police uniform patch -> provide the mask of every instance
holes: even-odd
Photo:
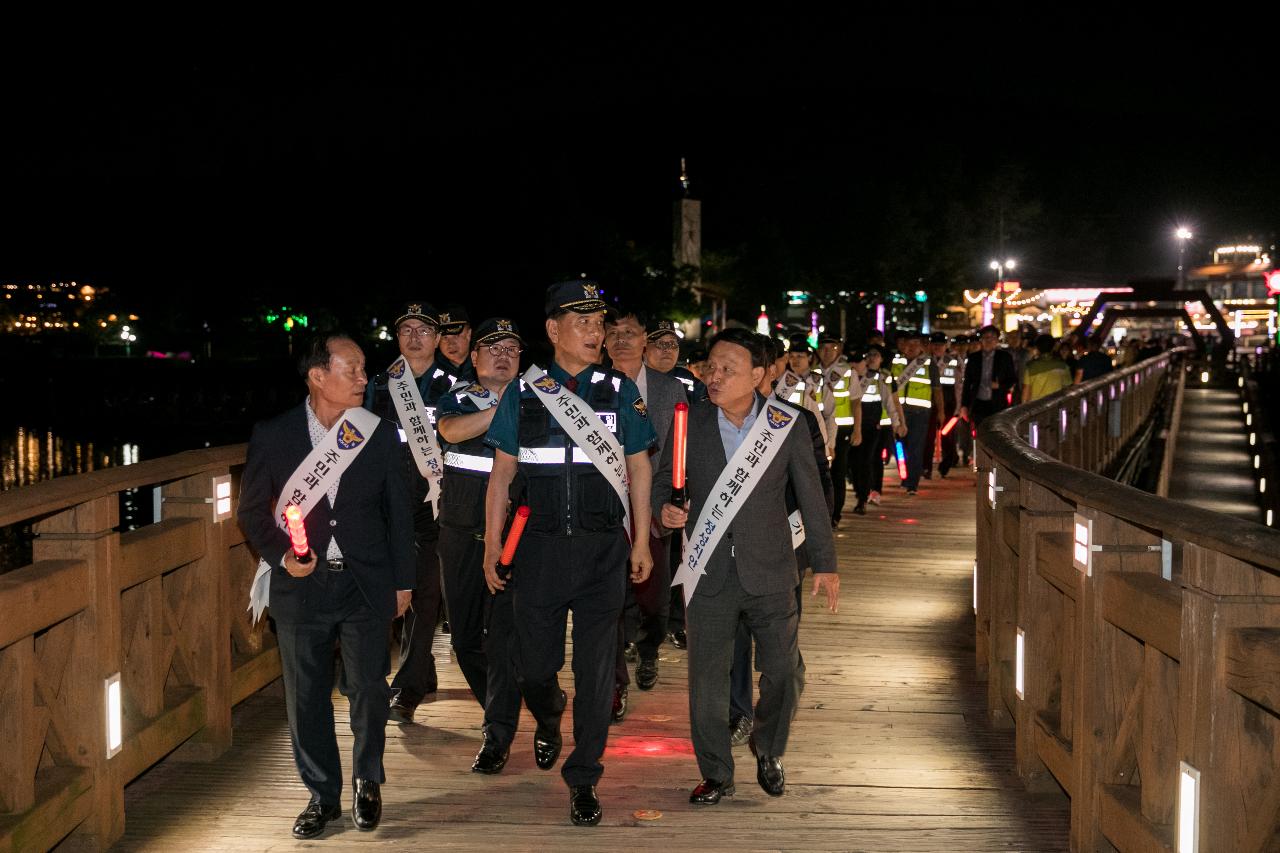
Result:
[[[404,374],[407,363],[405,359],[400,358],[388,369],[387,374],[390,379],[400,379]]]
[[[491,392],[483,386],[477,383],[476,384],[472,384],[465,390],[469,393],[479,398],[484,399],[488,398]]]
[[[554,394],[559,392],[561,388],[560,384],[548,375],[543,375],[545,376],[533,381],[532,386],[547,394]]]
[[[343,450],[350,450],[360,445],[365,439],[358,429],[348,420],[344,419],[338,431],[337,440],[338,447]]]
[[[642,397],[638,397],[632,404],[636,412],[643,418],[647,418],[647,405]]]

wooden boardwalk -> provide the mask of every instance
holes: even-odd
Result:
[[[480,739],[481,714],[453,662],[442,662],[439,700],[418,710],[418,726],[389,729],[383,823],[375,833],[358,833],[346,817],[313,842],[296,842],[289,829],[308,797],[294,772],[279,682],[237,706],[234,747],[215,764],[161,763],[127,789],[124,850],[422,849],[477,850],[679,850],[1066,851],[1069,803],[1060,794],[1027,794],[1013,773],[1013,734],[992,730],[985,722],[985,687],[974,679],[971,574],[974,550],[973,474],[962,472],[927,483],[914,500],[888,484],[884,506],[864,518],[848,515],[837,536],[843,584],[840,614],[833,616],[808,598],[800,639],[807,666],[807,684],[786,756],[787,794],[772,800],[756,786],[753,759],[745,746],[736,751],[738,795],[717,806],[694,808],[686,798],[699,777],[689,741],[684,652],[664,646],[658,687],[647,693],[632,689],[630,714],[611,734],[600,791],[605,816],[599,828],[573,828],[567,818],[567,793],[557,770],[539,772],[532,760],[532,719],[525,713],[509,765],[499,777],[484,777],[468,772]],[[344,763],[349,762],[350,740],[342,697],[335,693]],[[637,810],[659,810],[658,820],[637,820]]]

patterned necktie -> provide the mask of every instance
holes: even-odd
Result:
[[[578,385],[578,381],[576,377],[572,377],[563,382],[564,386],[568,388],[571,392],[576,394],[577,389]]]

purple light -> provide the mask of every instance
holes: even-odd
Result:
[[[885,329],[885,304],[875,304],[875,321],[874,328],[881,331]]]

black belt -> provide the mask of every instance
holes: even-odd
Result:
[[[335,560],[327,560],[327,567],[330,572],[341,572],[345,570],[345,561],[341,559]]]

